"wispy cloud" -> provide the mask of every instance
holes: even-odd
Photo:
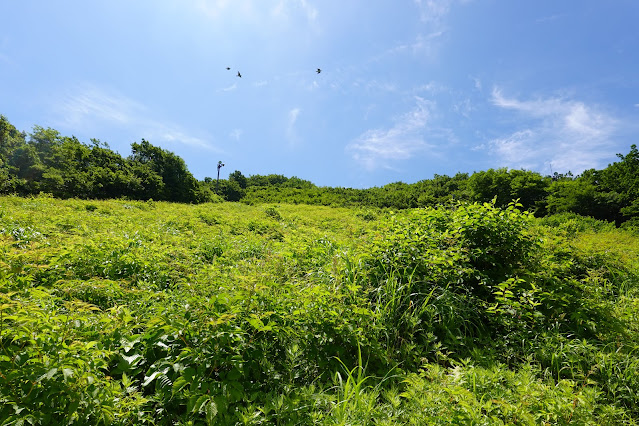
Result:
[[[397,54],[408,53],[414,55],[425,55],[433,58],[437,53],[444,35],[449,31],[446,19],[453,4],[457,1],[463,2],[463,0],[412,0],[418,9],[421,21],[424,25],[411,41],[398,44],[384,53],[381,57],[391,54]]]
[[[236,90],[237,86],[237,84],[232,84],[231,86],[225,87],[219,90],[226,92]]]
[[[482,82],[480,78],[476,77],[471,77],[474,83],[474,88],[479,91],[483,90],[482,89]]]
[[[555,14],[553,15],[552,15],[541,17],[537,19],[536,20],[537,23],[549,22],[558,20],[562,18],[568,16],[565,14]]]
[[[305,12],[308,20],[311,22],[313,22],[317,19],[318,15],[318,10],[310,4],[310,2],[306,0],[298,0],[299,3]]]
[[[387,167],[386,161],[406,160],[411,158],[417,153],[425,149],[429,146],[424,140],[423,134],[430,120],[432,104],[423,98],[416,97],[416,106],[410,111],[396,118],[393,126],[387,129],[373,129],[365,132],[347,146],[346,150],[351,153],[353,159],[369,170],[373,170],[381,165]]]
[[[86,86],[74,89],[62,98],[61,104],[57,105],[62,117],[62,124],[68,127],[75,128],[80,128],[88,124],[88,121],[103,121],[119,125],[127,125],[136,117],[143,116],[146,112],[144,106],[128,98],[118,94],[108,93],[96,87],[87,84]]]
[[[435,51],[435,46],[437,41],[443,36],[444,32],[443,30],[437,30],[425,35],[420,33],[415,36],[415,39],[410,42],[397,45],[388,51],[389,54],[408,52],[414,55],[420,53],[427,53],[430,57]]]
[[[301,109],[296,107],[292,109],[288,112],[288,117],[286,130],[286,134],[290,144],[292,145],[296,143],[298,138],[297,137],[297,133],[295,129],[296,123],[301,112]]]
[[[383,81],[379,81],[375,79],[364,82],[361,86],[364,86],[367,91],[375,93],[386,92],[397,92],[398,88],[397,84],[393,82]],[[361,85],[357,81],[356,84]]]
[[[148,137],[151,141],[160,140],[172,143],[182,144],[196,148],[203,148],[209,150],[219,151],[219,150],[210,145],[207,141],[201,138],[190,135],[179,129],[179,127],[175,125],[163,125],[159,123],[152,123],[155,130],[150,129],[147,131]]]
[[[272,2],[248,0],[197,0],[194,4],[197,11],[210,20],[223,21],[230,17],[237,19],[237,16],[241,16],[244,21],[265,24],[268,20],[271,23],[301,19],[308,25],[312,26],[316,24],[319,14],[318,9],[308,0],[280,0],[276,2]]]
[[[500,89],[493,89],[491,102],[501,109],[517,112],[523,128],[503,137],[492,139],[487,148],[510,167],[523,168],[542,171],[546,169],[545,165],[552,163],[553,169],[578,173],[586,169],[602,166],[602,161],[609,156],[621,122],[595,105],[589,105],[583,102],[559,97],[553,97],[529,100],[521,100],[504,96]]]
[[[193,136],[176,124],[153,118],[150,110],[144,105],[119,93],[102,89],[92,85],[84,85],[70,90],[66,95],[59,97],[60,101],[56,100],[51,106],[55,112],[57,124],[75,131],[81,131],[90,132],[103,127],[118,127],[138,134],[142,132],[145,138],[173,143],[178,143],[194,147],[209,149],[216,149],[203,138]]]
[[[241,136],[243,132],[242,129],[234,129],[234,130],[230,132],[229,136],[233,139],[237,141],[239,141]]]
[[[449,13],[451,5],[454,1],[450,0],[414,0],[414,2],[418,7],[420,11],[420,16],[422,21],[437,24],[435,25],[440,25],[443,18]]]
[[[245,12],[251,8],[251,2],[246,0],[197,0],[195,4],[196,8],[207,17],[215,19],[220,17],[226,10],[230,6],[241,7]]]
[[[12,64],[13,62],[9,56],[3,53],[2,54],[2,50],[6,50],[5,49],[8,44],[8,37],[4,37],[0,38],[0,62],[4,62],[8,64]]]
[[[465,98],[453,104],[453,111],[467,118],[469,118],[471,113],[475,108],[469,98]]]
[[[271,14],[276,17],[289,19],[290,15],[297,11],[301,11],[308,23],[312,24],[316,22],[318,15],[318,9],[311,4],[308,0],[280,0],[275,7],[271,10]]]

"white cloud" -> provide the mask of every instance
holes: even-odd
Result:
[[[405,160],[412,158],[418,152],[428,148],[428,144],[424,140],[423,134],[431,117],[432,104],[422,98],[416,97],[417,104],[414,109],[402,115],[395,120],[395,124],[390,129],[374,129],[366,131],[346,147],[347,151],[351,153],[353,158],[367,169],[371,170],[383,165],[388,161]]]
[[[276,17],[281,18],[288,19],[292,13],[296,12],[296,9],[300,9],[308,22],[311,24],[316,22],[318,15],[318,10],[307,0],[280,0],[276,6],[271,10],[271,14]]]
[[[235,83],[230,86],[220,89],[222,91],[226,92],[235,90],[237,87],[237,83],[236,85]]]
[[[87,120],[91,121],[103,121],[121,125],[125,125],[130,123],[134,117],[145,114],[145,108],[140,104],[130,99],[118,94],[108,93],[94,86],[88,85],[80,88],[73,89],[73,92],[62,98],[62,102],[59,106],[63,122],[62,124],[72,128],[80,128],[87,124]]]
[[[453,104],[453,110],[457,113],[467,118],[469,118],[471,113],[475,108],[469,98],[466,98]]]
[[[388,53],[394,53],[409,52],[412,54],[425,53],[431,57],[435,51],[435,46],[439,39],[443,36],[444,32],[443,30],[437,30],[425,35],[418,33],[414,40],[409,43],[401,44],[391,49]]]
[[[243,132],[242,129],[234,129],[229,135],[231,138],[237,141],[239,141],[241,136]]]
[[[549,156],[548,149],[543,149],[534,142],[538,137],[537,133],[530,129],[523,129],[504,137],[491,140],[489,145],[489,149],[500,157],[508,162],[510,167],[529,169],[533,170],[538,168],[537,161],[539,157]]]
[[[67,95],[59,97],[63,99],[58,103],[53,103],[52,108],[58,117],[57,124],[75,131],[93,132],[97,129],[105,127],[118,127],[136,134],[143,133],[144,137],[152,141],[157,140],[208,149],[215,149],[210,143],[201,138],[190,135],[178,125],[153,118],[151,112],[142,104],[123,95],[105,90],[92,85],[85,85],[72,89]]]
[[[295,121],[296,122],[300,112],[301,111],[300,108],[295,108],[289,111],[289,127],[291,127],[295,125]]]
[[[290,144],[293,144],[297,142],[297,133],[295,129],[296,123],[300,114],[301,109],[296,107],[292,109],[288,112],[288,118],[286,130],[286,134]]]
[[[252,10],[251,0],[197,0],[195,4],[197,9],[206,16],[212,19],[217,19],[226,11],[229,6],[239,8],[246,14],[248,12]]]
[[[552,15],[541,17],[537,19],[536,20],[537,23],[541,23],[555,21],[565,17],[569,15],[563,14],[554,14],[556,15]]]
[[[619,120],[603,111],[596,106],[559,97],[521,101],[515,98],[508,98],[498,89],[493,89],[492,103],[499,108],[516,112],[520,115],[518,120],[524,123],[525,129],[516,130],[512,134],[491,140],[487,148],[510,167],[546,171],[544,165],[552,163],[554,169],[566,172],[580,173],[586,169],[601,167],[603,159],[609,156],[614,143],[614,137],[620,124]]]
[[[208,142],[201,138],[192,136],[185,133],[176,126],[174,125],[170,125],[166,126],[159,123],[153,123],[156,128],[159,127],[156,131],[151,128],[147,131],[148,137],[151,141],[160,140],[172,143],[177,143],[197,148],[201,148],[218,151],[218,150],[211,146]]]
[[[297,2],[303,10],[305,13],[308,21],[311,22],[315,22],[317,18],[318,14],[318,10],[310,4],[310,2],[306,0],[298,0]]]
[[[398,92],[398,87],[396,83],[386,81],[370,80],[365,83],[365,87],[367,91],[376,92],[374,93],[385,92]]]
[[[476,90],[481,91],[482,89],[482,83],[480,79],[476,77],[471,77],[474,83],[474,86]]]
[[[449,13],[452,1],[453,0],[414,0],[420,11],[420,16],[422,21],[440,24],[443,18]]]
[[[238,16],[243,20],[248,28],[257,25],[262,26],[272,24],[281,25],[281,22],[302,20],[305,25],[314,26],[317,22],[319,14],[318,9],[308,0],[280,0],[276,2],[271,1],[239,0],[197,0],[194,4],[197,12],[210,20],[217,21],[222,23],[237,20]]]
[[[420,20],[424,25],[421,31],[416,35],[412,41],[399,44],[385,52],[382,57],[388,54],[395,54],[407,52],[416,55],[425,55],[429,57],[434,57],[437,53],[444,35],[449,31],[446,19],[454,2],[457,1],[465,2],[462,0],[412,0],[419,10]]]

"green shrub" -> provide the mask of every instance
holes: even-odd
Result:
[[[530,214],[519,211],[514,204],[503,210],[488,204],[461,204],[451,209],[443,208],[416,209],[392,217],[380,226],[377,237],[369,251],[371,255],[367,260],[371,299],[390,330],[395,330],[394,344],[432,345],[440,341],[450,350],[463,352],[475,339],[507,334],[512,331],[506,322],[509,316],[527,314],[533,300],[534,286],[518,277],[525,275],[539,246],[538,240],[530,230],[532,219]],[[399,338],[400,333],[406,333],[404,340]]]

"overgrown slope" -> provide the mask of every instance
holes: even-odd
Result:
[[[501,210],[490,204],[464,204],[397,212],[288,205],[249,206],[231,203],[188,205],[157,202],[57,200],[45,197],[2,197],[0,207],[0,424],[242,424],[536,424],[630,424],[639,416],[638,289],[639,248],[636,235],[572,215],[543,223],[513,206]]]

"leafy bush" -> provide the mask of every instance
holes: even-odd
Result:
[[[539,241],[530,230],[532,218],[529,214],[519,211],[514,204],[503,210],[487,204],[461,204],[451,209],[445,208],[418,209],[392,217],[378,229],[378,236],[369,251],[371,255],[367,261],[371,283],[369,290],[373,302],[390,330],[407,332],[406,341],[422,346],[442,342],[448,350],[462,351],[478,338],[488,339],[511,332],[504,322],[507,315],[532,315],[529,311],[534,305],[534,286],[518,277],[527,275],[535,252],[539,247]]]

